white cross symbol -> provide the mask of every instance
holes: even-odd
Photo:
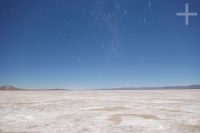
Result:
[[[199,14],[195,13],[190,13],[189,10],[188,3],[186,3],[185,6],[185,13],[178,13],[175,15],[180,16],[185,16],[185,25],[189,25],[189,16],[196,16]]]

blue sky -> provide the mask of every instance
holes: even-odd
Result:
[[[0,0],[0,85],[8,84],[24,88],[58,88],[81,89],[118,87],[157,86],[185,85],[192,84],[200,84],[200,7],[200,0],[100,0],[17,0]],[[185,3],[189,3],[189,11],[198,13],[198,17],[189,17],[189,26],[185,26],[185,18],[176,16],[176,12],[185,12]]]

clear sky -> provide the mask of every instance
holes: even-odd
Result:
[[[24,88],[67,88],[71,89],[98,88],[120,87],[157,86],[200,84],[200,0],[0,0],[0,85],[8,84]],[[189,25],[185,26],[185,17],[176,16],[176,12],[185,12],[185,3],[189,3],[189,12],[198,12],[198,16],[189,17]]]

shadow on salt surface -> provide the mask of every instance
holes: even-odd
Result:
[[[145,128],[145,131],[150,130],[152,133],[152,130],[156,131],[163,130],[165,128],[163,124],[164,123],[159,122],[160,118],[154,115],[148,114],[112,114],[114,115],[110,115],[107,119],[107,121],[109,121],[115,125],[125,126],[129,126],[133,127],[133,129],[137,128],[141,129]]]
[[[106,114],[100,115],[95,117],[95,121],[98,123],[101,123],[101,127],[102,125],[102,124],[108,128],[111,127],[116,127],[113,129],[130,129],[132,132],[137,131],[138,133],[143,131],[147,131],[150,130],[149,132],[155,131],[157,132],[164,129],[165,127],[161,121],[160,123],[160,118],[156,116],[148,114],[128,114],[123,113],[119,114],[112,114],[110,115]],[[126,131],[129,132],[131,131]]]
[[[87,110],[94,111],[120,111],[123,110],[121,111],[126,110],[130,109],[130,108],[123,106],[111,106],[109,107],[99,107],[87,108]]]
[[[159,117],[153,115],[145,114],[113,114],[115,115],[111,115],[108,119],[108,120],[113,122],[115,124],[120,124],[122,122],[123,118],[133,119],[134,118],[140,118],[148,120],[159,120]],[[138,119],[137,120],[138,122]]]

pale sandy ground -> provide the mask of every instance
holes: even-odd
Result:
[[[0,133],[200,133],[200,90],[135,90],[133,91],[0,91]]]

